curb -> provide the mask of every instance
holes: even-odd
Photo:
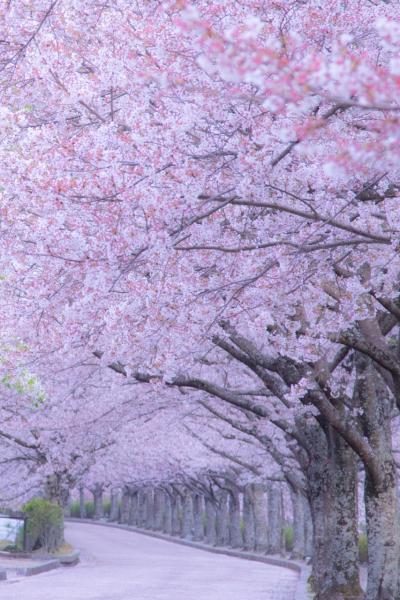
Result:
[[[23,551],[19,552],[12,552],[0,551],[0,557],[3,557],[9,559],[30,558],[32,557],[32,554],[28,552]]]
[[[78,564],[80,560],[80,552],[79,550],[69,554],[68,554],[58,557],[58,559],[61,565],[68,566],[74,566]]]
[[[33,567],[17,568],[16,571],[17,575],[24,576],[31,576],[39,574],[58,568],[60,564],[59,560],[49,560],[39,565],[31,566]]]
[[[49,555],[47,554],[34,556],[40,560],[54,560],[58,561],[61,565],[66,566],[73,566],[79,563],[80,557],[80,552],[81,551],[77,550],[71,553],[54,557],[54,555]]]
[[[34,576],[57,568],[61,566],[74,566],[79,563],[80,553],[78,550],[73,552],[56,558],[50,555],[36,555],[34,556],[30,553],[22,553],[18,555],[12,555],[2,552],[0,556],[6,557],[10,562],[10,570],[14,572],[19,576]],[[29,567],[19,567],[13,563],[13,559],[17,559],[19,558],[27,558],[43,562]],[[7,580],[7,569],[0,568],[0,581],[4,581]]]
[[[210,546],[203,543],[180,538],[157,532],[148,530],[140,529],[133,526],[104,521],[96,521],[92,519],[66,518],[65,522],[83,523],[96,525],[129,531],[150,537],[174,543],[191,547],[212,553],[225,555],[263,563],[269,565],[282,567],[297,573],[299,577],[296,593],[296,600],[310,600],[307,590],[307,581],[309,574],[309,568],[299,561],[294,561],[266,556],[250,552],[220,547]]]

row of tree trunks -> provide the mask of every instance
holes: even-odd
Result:
[[[124,485],[119,502],[119,516],[117,509],[118,501],[115,489],[111,494],[110,520],[116,521],[142,528],[164,532],[168,534],[217,546],[226,546],[265,553],[281,554],[283,550],[283,518],[281,485],[271,482],[268,486],[260,484],[247,484],[242,491],[238,488],[231,486],[227,489],[219,489],[211,495],[205,495],[189,489],[162,488],[136,488]],[[303,559],[307,553],[305,524],[308,507],[304,496],[300,508],[304,514],[299,514],[299,509],[293,511],[295,518],[303,523],[303,532],[296,541],[296,556]],[[99,499],[96,495],[96,507],[99,514]],[[93,495],[98,491],[92,490]]]
[[[204,494],[188,489],[170,487],[162,488],[138,488],[126,485],[121,489],[112,488],[110,495],[109,520],[166,533],[217,546],[226,546],[264,553],[282,554],[284,546],[283,531],[282,489],[281,483],[270,482],[267,486],[259,483],[248,484],[240,488],[230,484],[228,489],[218,489],[211,494]],[[294,545],[291,557],[302,559],[312,556],[313,534],[310,506],[308,500],[303,492],[291,490],[293,513]],[[105,517],[103,500],[104,486],[98,484],[91,488],[94,504],[94,518],[101,519]],[[84,489],[81,487],[79,497],[80,515],[83,519],[87,516]]]

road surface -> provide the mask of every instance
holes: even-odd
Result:
[[[39,575],[12,581],[0,583],[0,600],[295,600],[297,574],[283,568],[207,552],[123,530],[88,524],[68,523],[66,527],[66,540],[81,551],[81,563],[75,567],[64,567]]]

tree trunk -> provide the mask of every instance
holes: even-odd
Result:
[[[146,527],[147,514],[147,510],[146,493],[144,489],[140,489],[138,492],[138,525],[141,529]]]
[[[205,499],[206,525],[205,526],[205,539],[206,543],[215,546],[217,541],[216,534],[216,508],[215,504],[211,498],[207,497]]]
[[[82,518],[82,519],[86,518],[86,509],[85,502],[84,489],[85,488],[81,487],[79,489],[79,510],[80,518]]]
[[[63,511],[64,517],[68,518],[71,517],[71,509],[70,494],[68,494],[68,500],[66,500],[66,502],[63,508]]]
[[[128,490],[125,486],[122,492],[121,502],[120,519],[120,523],[125,524],[127,524],[129,520],[130,500],[130,495]]]
[[[182,537],[189,539],[193,539],[193,525],[194,521],[193,508],[193,502],[192,495],[188,490],[185,494],[183,502],[182,532]]]
[[[255,549],[256,551],[265,553],[269,551],[268,513],[271,518],[272,510],[268,504],[265,485],[256,483],[252,485],[252,498],[254,518],[255,538]]]
[[[304,506],[305,524],[305,555],[308,559],[313,557],[313,551],[314,537],[312,516],[309,499],[305,496],[303,502]]]
[[[147,488],[145,493],[146,501],[146,518],[145,525],[146,529],[154,529],[154,490],[151,488]]]
[[[332,586],[334,590],[338,590],[346,600],[361,597],[359,578],[358,522],[357,505],[357,488],[358,484],[357,461],[356,456],[353,451],[339,435],[333,430],[329,428],[328,433],[329,468],[328,472],[331,494],[333,498],[331,521],[331,543],[330,552],[333,573],[332,580]]]
[[[296,559],[304,559],[306,555],[306,524],[305,520],[306,516],[305,511],[305,502],[307,501],[304,495],[301,491],[290,488],[290,492],[293,514],[293,547],[291,553],[291,558]]]
[[[133,526],[137,526],[138,524],[138,494],[137,490],[133,489],[135,490],[130,490],[130,498],[129,509],[128,524]]]
[[[172,535],[172,506],[171,497],[169,492],[165,492],[165,507],[163,523],[163,531],[165,534]]]
[[[200,541],[204,539],[204,534],[203,505],[204,507],[203,496],[200,494],[193,494],[193,502],[194,524],[194,533],[193,540]]]
[[[92,491],[94,502],[94,519],[98,520],[104,518],[103,495],[103,487],[99,484],[95,486],[95,487]]]
[[[182,521],[181,517],[182,511],[181,504],[181,498],[179,494],[173,491],[171,496],[172,502],[172,535],[180,536],[182,529]]]
[[[316,424],[307,426],[307,436],[310,459],[307,471],[307,480],[313,523],[314,537],[312,581],[317,600],[361,600],[362,592],[359,583],[358,544],[356,502],[357,465],[354,453],[337,433],[327,426],[325,432]]]
[[[225,546],[229,545],[229,538],[228,515],[228,506],[227,502],[228,498],[228,494],[226,490],[221,490],[218,494],[217,498],[216,523],[216,541],[218,546]]]
[[[111,491],[110,504],[111,502],[109,519],[113,522],[118,521],[119,511],[119,494],[117,489],[112,489]]]
[[[64,510],[69,503],[70,495],[70,490],[67,483],[66,484],[65,479],[60,473],[56,473],[47,476],[46,479],[44,489],[44,495],[45,499],[51,502],[59,505]]]
[[[228,501],[229,519],[229,532],[230,546],[233,548],[243,548],[243,537],[241,529],[240,506],[240,502],[239,493],[237,489],[232,489],[229,493]]]
[[[386,387],[379,374],[368,357],[358,355],[356,359],[357,374],[356,395],[362,409],[361,422],[366,436],[374,452],[374,458],[379,467],[379,481],[372,477],[366,464],[364,499],[365,503],[368,546],[368,578],[366,600],[388,600],[400,598],[400,536],[397,475],[392,449],[391,421],[393,406]]]
[[[243,531],[244,549],[248,551],[253,551],[255,548],[255,531],[254,514],[252,494],[252,488],[251,484],[247,484],[244,491],[243,498]]]
[[[282,496],[281,485],[275,482],[271,482],[268,491],[268,532],[266,541],[267,545],[267,552],[274,554],[282,554],[282,540],[283,526],[282,503]]]
[[[161,531],[163,527],[164,518],[165,510],[165,494],[163,490],[157,489],[154,492],[154,529],[157,531]]]
[[[368,545],[368,579],[366,600],[388,600],[400,598],[399,576],[400,544],[400,536],[398,518],[398,504],[396,474],[395,465],[390,465],[389,458],[385,467],[385,484],[378,490],[370,481],[368,475],[366,476],[365,493],[365,499]]]

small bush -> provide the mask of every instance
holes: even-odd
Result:
[[[94,503],[91,501],[87,501],[86,500],[85,505],[86,518],[91,519],[93,519],[94,515]]]
[[[360,534],[359,536],[359,540],[358,544],[359,550],[359,557],[360,563],[367,563],[368,561],[368,555],[367,538],[366,534]]]
[[[70,506],[70,511],[71,517],[76,518],[80,518],[80,505],[79,501],[73,501]]]
[[[104,516],[109,518],[110,517],[111,509],[111,501],[108,499],[103,501],[103,508]]]
[[[64,521],[62,508],[58,505],[39,498],[36,498],[26,503],[23,509],[27,517],[27,542],[28,550],[33,550],[42,548],[48,552],[55,551],[64,542]]]
[[[291,552],[293,550],[294,542],[294,534],[293,527],[289,526],[285,526],[283,530],[285,548],[287,552]]]

